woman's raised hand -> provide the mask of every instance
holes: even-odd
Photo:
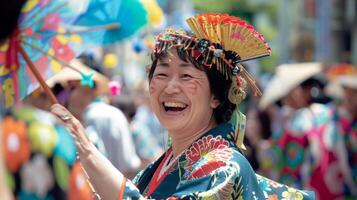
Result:
[[[55,116],[59,118],[62,123],[69,129],[73,136],[75,140],[76,144],[78,148],[78,151],[80,155],[84,153],[89,152],[88,151],[92,144],[91,143],[85,132],[85,130],[80,121],[73,116],[66,108],[59,104],[55,104],[51,106],[51,111]]]

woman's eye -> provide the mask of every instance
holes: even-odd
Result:
[[[159,73],[154,76],[158,77],[167,77],[167,74],[163,73]]]
[[[192,78],[194,77],[189,74],[183,74],[182,77],[183,78],[187,79]]]

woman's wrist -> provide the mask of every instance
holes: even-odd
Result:
[[[78,155],[79,159],[82,164],[82,165],[87,166],[91,166],[95,165],[96,161],[96,154],[100,153],[99,152],[95,146],[91,143],[87,144],[81,144],[81,148],[78,148]]]

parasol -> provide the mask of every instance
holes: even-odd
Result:
[[[91,77],[82,73],[75,68],[70,66],[68,63],[91,44],[108,44],[122,40],[133,34],[147,23],[146,11],[141,3],[137,0],[116,1],[102,0],[80,0],[76,1],[62,0],[53,1],[47,0],[28,0],[21,12],[20,19],[17,27],[13,34],[4,42],[0,45],[0,93],[4,94],[5,102],[5,106],[8,107],[13,105],[37,88],[39,82],[53,103],[57,102],[44,80],[48,79],[61,69],[62,66],[67,66],[80,73],[85,80]],[[89,80],[88,83],[93,82]]]
[[[147,11],[145,9],[143,4],[138,0],[89,0],[89,3],[86,12],[81,14],[75,21],[74,26],[69,27],[69,32],[80,32],[82,37],[86,40],[87,43],[108,45],[122,40],[131,36],[143,27],[148,23]]]
[[[75,1],[61,0],[52,1],[48,0],[28,0],[22,10],[15,31],[0,45],[0,93],[3,93],[6,107],[10,107],[23,98],[37,87],[39,82],[51,99],[53,103],[57,102],[44,80],[50,77],[60,70],[63,63],[70,61],[76,56],[76,52],[80,52],[82,41],[81,36],[73,34],[62,35],[57,33],[63,29],[63,24],[73,22],[83,9],[83,5],[88,1],[84,0]]]

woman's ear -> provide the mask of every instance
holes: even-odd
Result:
[[[211,101],[210,105],[212,109],[214,109],[218,107],[220,103],[221,102],[217,99],[219,98],[217,98],[213,95],[211,99]]]

